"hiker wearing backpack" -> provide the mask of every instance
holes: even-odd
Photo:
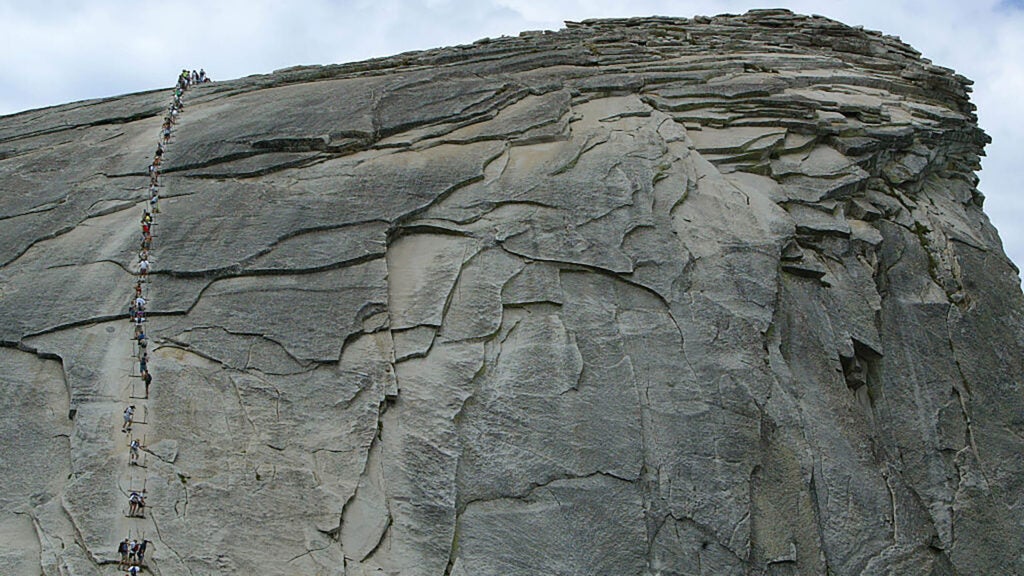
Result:
[[[122,432],[127,433],[131,431],[135,409],[135,405],[131,405],[125,409],[123,415],[123,421]]]

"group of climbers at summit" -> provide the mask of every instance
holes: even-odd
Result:
[[[154,215],[160,213],[160,175],[173,128],[184,107],[183,94],[192,85],[211,81],[204,70],[190,72],[184,68],[178,77],[172,100],[164,116],[154,156],[148,168],[148,200],[143,208],[140,224],[141,233],[135,279],[128,307],[128,317],[134,328],[132,339],[134,351],[133,361],[138,360],[139,377],[144,385],[144,395],[140,396],[133,390],[129,397],[140,400],[148,400],[153,377],[149,366],[147,326],[147,314],[150,301],[145,289],[151,283],[152,255],[155,222]],[[119,567],[131,575],[139,574],[145,567],[146,546],[153,543],[143,537],[133,539],[126,538],[118,545]],[[133,436],[133,427],[137,422],[137,404],[131,404],[123,409],[122,433],[128,434],[129,467],[146,468],[144,460],[140,460],[140,453],[146,450],[143,439]],[[132,487],[127,491],[128,505],[125,518],[146,518],[146,492],[144,481],[141,488]]]
[[[188,88],[191,85],[211,82],[213,80],[207,76],[205,70],[201,69],[199,71],[193,70],[190,72],[184,68],[179,76],[177,87],[183,90]]]

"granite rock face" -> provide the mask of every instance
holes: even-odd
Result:
[[[897,38],[778,10],[710,18],[605,20],[570,23],[564,29],[337,66],[297,68],[191,89],[167,156],[149,296],[154,390],[144,409],[145,466],[128,470],[119,412],[135,390],[125,314],[147,167],[169,90],[73,104],[0,118],[0,427],[0,561],[15,574],[116,575],[116,543],[129,534],[154,541],[148,564],[155,574],[508,575],[1024,574],[1024,423],[1022,301],[1018,278],[984,212],[974,173],[987,138],[976,126],[967,79],[931,64]],[[143,522],[123,518],[124,494],[141,484],[148,490],[149,514]]]

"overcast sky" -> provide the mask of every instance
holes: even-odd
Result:
[[[0,115],[67,102],[169,86],[181,68],[204,68],[215,79],[235,78],[300,64],[340,63],[420,49],[473,42],[479,38],[518,34],[522,30],[559,29],[565,19],[661,15],[686,17],[744,12],[750,8],[785,7],[799,13],[818,14],[901,37],[937,64],[954,69],[975,81],[974,99],[982,128],[994,139],[983,162],[980,188],[988,198],[985,209],[999,230],[1007,252],[1019,266],[1024,263],[1024,108],[1024,0],[682,0],[222,0],[152,2],[136,0],[0,0]]]

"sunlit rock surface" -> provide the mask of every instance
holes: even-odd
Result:
[[[140,401],[126,317],[146,176],[170,90],[67,105],[0,118],[0,428],[0,561],[6,574],[116,575],[116,544],[127,536],[153,540],[147,563],[155,574],[495,575],[1024,574],[1024,397],[1021,390],[1022,302],[1017,273],[983,211],[975,173],[987,137],[976,127],[967,79],[930,63],[896,38],[782,10],[735,16],[587,21],[554,33],[535,33],[345,65],[297,68],[190,89],[166,161],[150,283],[153,393]],[[119,415],[127,403],[139,403],[145,467],[130,467]],[[124,518],[127,491],[146,488],[147,519]]]

